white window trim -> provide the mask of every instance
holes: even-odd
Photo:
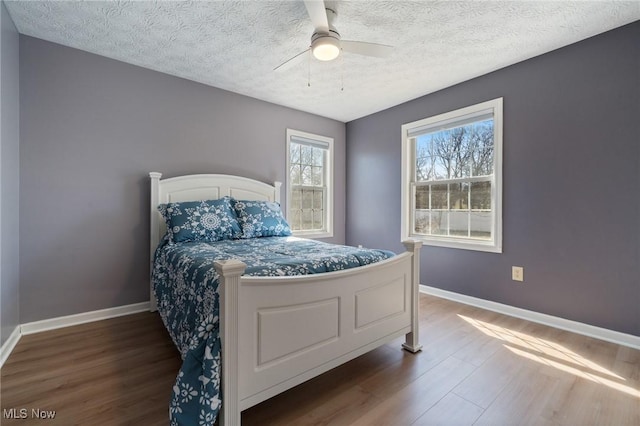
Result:
[[[334,213],[333,208],[334,204],[333,199],[334,178],[333,175],[334,153],[334,142],[333,138],[309,133],[292,129],[286,129],[286,175],[287,197],[287,205],[285,209],[287,221],[290,221],[289,203],[291,199],[291,191],[292,185],[290,179],[290,145],[293,138],[298,137],[300,138],[314,140],[328,144],[327,164],[325,164],[326,181],[325,216],[325,230],[320,232],[316,231],[292,230],[292,235],[308,238],[329,238],[333,237],[333,221]]]
[[[409,238],[421,240],[425,245],[499,253],[502,253],[502,191],[503,123],[503,98],[499,98],[402,125],[402,160],[401,171],[402,175],[401,200],[401,235],[402,241]],[[415,150],[412,146],[409,135],[412,130],[433,125],[448,120],[454,120],[458,117],[480,113],[489,109],[493,109],[494,131],[494,172],[491,186],[492,190],[492,209],[494,213],[492,223],[492,241],[483,241],[446,238],[434,236],[426,236],[412,233],[413,215],[411,198],[413,191],[414,177],[412,176],[415,162]]]

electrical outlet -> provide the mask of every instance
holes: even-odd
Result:
[[[519,266],[512,266],[512,280],[521,282],[524,281],[524,268]]]

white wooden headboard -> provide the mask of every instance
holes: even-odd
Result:
[[[187,175],[165,179],[161,179],[162,173],[153,172],[149,173],[151,180],[150,227],[150,253],[151,267],[153,267],[153,256],[158,244],[166,231],[166,224],[157,208],[159,204],[174,202],[208,200],[218,199],[224,196],[229,196],[241,200],[259,200],[272,201],[280,203],[281,197],[281,182],[276,182],[272,185],[243,177],[218,174],[205,174]],[[156,311],[156,302],[151,282],[150,285],[150,311]]]

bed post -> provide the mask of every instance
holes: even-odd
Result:
[[[412,270],[411,303],[412,331],[406,334],[405,343],[403,343],[402,347],[410,352],[415,353],[419,352],[422,348],[422,346],[419,342],[419,295],[420,273],[420,250],[422,245],[422,241],[408,240],[403,242],[404,246],[406,247],[407,251],[412,252]]]
[[[220,426],[239,426],[241,421],[241,411],[239,407],[239,384],[238,380],[239,366],[238,318],[240,279],[247,266],[242,262],[237,260],[227,260],[225,261],[215,261],[214,266],[220,277],[219,290],[220,322],[220,333],[222,348],[221,362],[222,366],[221,388],[222,396],[222,407],[220,413]]]
[[[151,279],[151,275],[153,271],[153,261],[155,250],[160,240],[157,207],[159,204],[159,181],[162,175],[161,173],[151,172],[149,175],[151,179],[151,192],[150,237],[151,244],[150,245],[150,294],[149,309],[152,313],[157,310],[157,303],[153,289],[153,283]]]

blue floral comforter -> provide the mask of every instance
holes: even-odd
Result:
[[[312,274],[347,269],[377,262],[395,255],[390,251],[356,248],[291,237],[268,237],[260,238],[211,242],[163,243],[156,249],[152,279],[160,315],[183,359],[183,363],[174,386],[169,410],[171,425],[213,425],[221,406],[220,383],[220,367],[221,345],[219,337],[219,326],[218,275],[213,266],[214,260],[238,259],[247,264],[245,275],[260,276],[286,276]]]

